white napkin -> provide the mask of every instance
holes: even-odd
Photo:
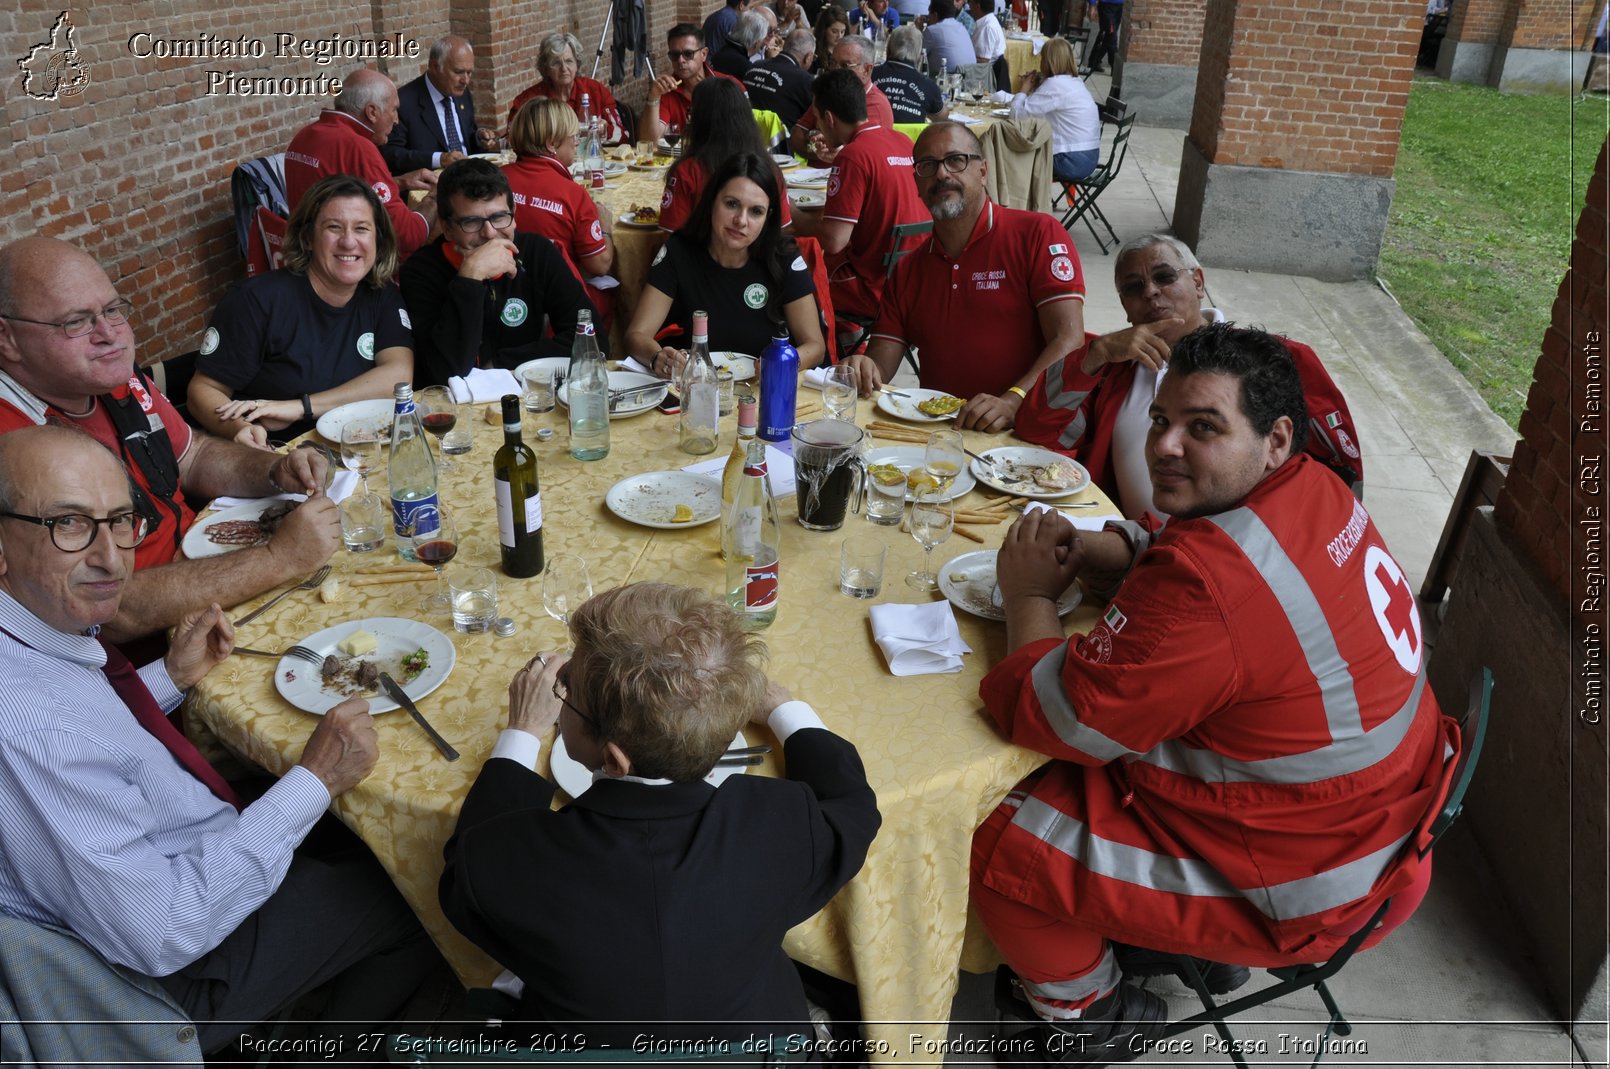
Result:
[[[633,356],[627,355],[619,361],[619,369],[651,375],[655,374],[651,370],[640,362]]]
[[[949,117],[954,120],[970,126],[984,124],[990,121],[989,119],[958,113],[954,113]]]
[[[449,378],[448,383],[454,401],[460,404],[468,403],[479,404],[496,401],[506,394],[518,395],[522,392],[520,385],[511,371],[501,368],[474,368],[465,376],[454,376]]]
[[[335,473],[325,494],[334,502],[338,504],[352,494],[358,486],[360,479],[357,473],[341,469]],[[250,498],[226,496],[217,497],[210,502],[210,507],[219,510],[252,503],[281,500],[299,503],[306,500],[306,495],[299,493],[283,493],[263,498]]]
[[[790,172],[787,177],[787,184],[792,185],[798,185],[808,183],[814,183],[826,180],[831,173],[832,168],[806,167],[800,167]]]
[[[768,443],[766,450],[769,483],[774,496],[779,498],[795,494],[797,490],[792,456]],[[683,471],[721,479],[728,459],[724,458],[704,461],[684,467]]]
[[[608,274],[589,277],[586,281],[587,285],[595,289],[602,290],[606,290],[616,288],[620,286],[620,281]]]
[[[923,604],[883,604],[870,606],[870,615],[875,641],[884,654],[894,676],[953,673],[962,669],[961,655],[973,652],[961,638],[950,602],[940,601]]]
[[[1013,94],[1000,90],[996,90],[991,93],[990,98],[996,103],[1002,105],[1006,105],[1010,103],[1013,98]]]
[[[803,374],[803,384],[814,389],[821,390],[824,386],[828,368],[824,366],[807,370]]]
[[[1120,520],[1124,517],[1118,512],[1101,512],[1093,515],[1082,512],[1064,511],[1058,510],[1042,501],[1033,501],[1025,506],[1025,513],[1039,511],[1059,511],[1078,530],[1096,532],[1102,531],[1109,520]]]

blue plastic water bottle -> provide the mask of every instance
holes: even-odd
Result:
[[[787,440],[795,423],[796,399],[798,384],[799,356],[786,331],[779,331],[761,353],[758,435],[761,439],[772,442],[781,442]]]

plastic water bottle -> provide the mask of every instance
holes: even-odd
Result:
[[[749,441],[747,454],[733,502],[723,518],[723,544],[727,547],[726,594],[729,605],[740,614],[747,630],[760,630],[770,625],[776,618],[779,596],[779,563],[780,527],[775,499],[769,486],[765,443],[757,438]]]
[[[942,56],[940,60],[940,69],[937,81],[942,95],[947,104],[954,103],[954,88],[948,70],[948,58]]]
[[[760,380],[759,439],[774,442],[781,442],[789,439],[795,420],[799,365],[799,354],[785,331],[779,331],[761,353]]]
[[[392,504],[394,531],[400,555],[410,561],[417,559],[411,540],[416,533],[416,522],[428,525],[439,522],[431,518],[438,515],[437,475],[435,461],[413,399],[413,389],[410,383],[397,383],[394,392],[394,411],[388,468],[389,492]]]
[[[683,367],[679,385],[682,404],[679,423],[680,448],[693,456],[715,452],[719,438],[719,386],[716,372],[710,353],[708,334],[708,313],[695,310],[692,317],[693,346],[688,358]]]
[[[609,413],[609,382],[608,373],[596,340],[590,310],[580,310],[566,386],[569,413],[570,453],[576,460],[589,461],[602,459],[608,455],[610,444]]]

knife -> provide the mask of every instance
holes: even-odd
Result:
[[[415,704],[389,674],[382,671],[379,675],[380,682],[386,694],[404,708],[427,734],[435,745],[450,762],[459,759],[460,755],[429,723],[419,711]]]
[[[758,766],[764,762],[764,758],[760,753],[746,756],[722,757],[715,762],[715,767]]]

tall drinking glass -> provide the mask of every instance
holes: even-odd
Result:
[[[853,421],[857,394],[856,368],[848,364],[837,364],[826,369],[822,389],[824,406],[834,418]]]
[[[360,475],[362,493],[366,495],[370,493],[367,477],[377,464],[380,452],[382,436],[380,424],[370,420],[354,419],[346,422],[341,429],[340,440],[342,465],[348,470]]]
[[[924,453],[924,468],[937,482],[941,490],[948,492],[967,461],[961,433],[951,427],[930,432]]]
[[[585,560],[577,555],[561,554],[547,558],[543,573],[543,601],[546,612],[565,625],[565,641],[563,652],[569,652],[571,648],[568,626],[570,615],[593,594],[590,576]]]
[[[930,592],[937,589],[937,577],[932,567],[931,558],[933,548],[949,539],[954,527],[954,507],[947,491],[916,493],[910,512],[909,524],[912,535],[925,551],[923,570],[910,573],[906,578],[907,585],[918,590]]]

